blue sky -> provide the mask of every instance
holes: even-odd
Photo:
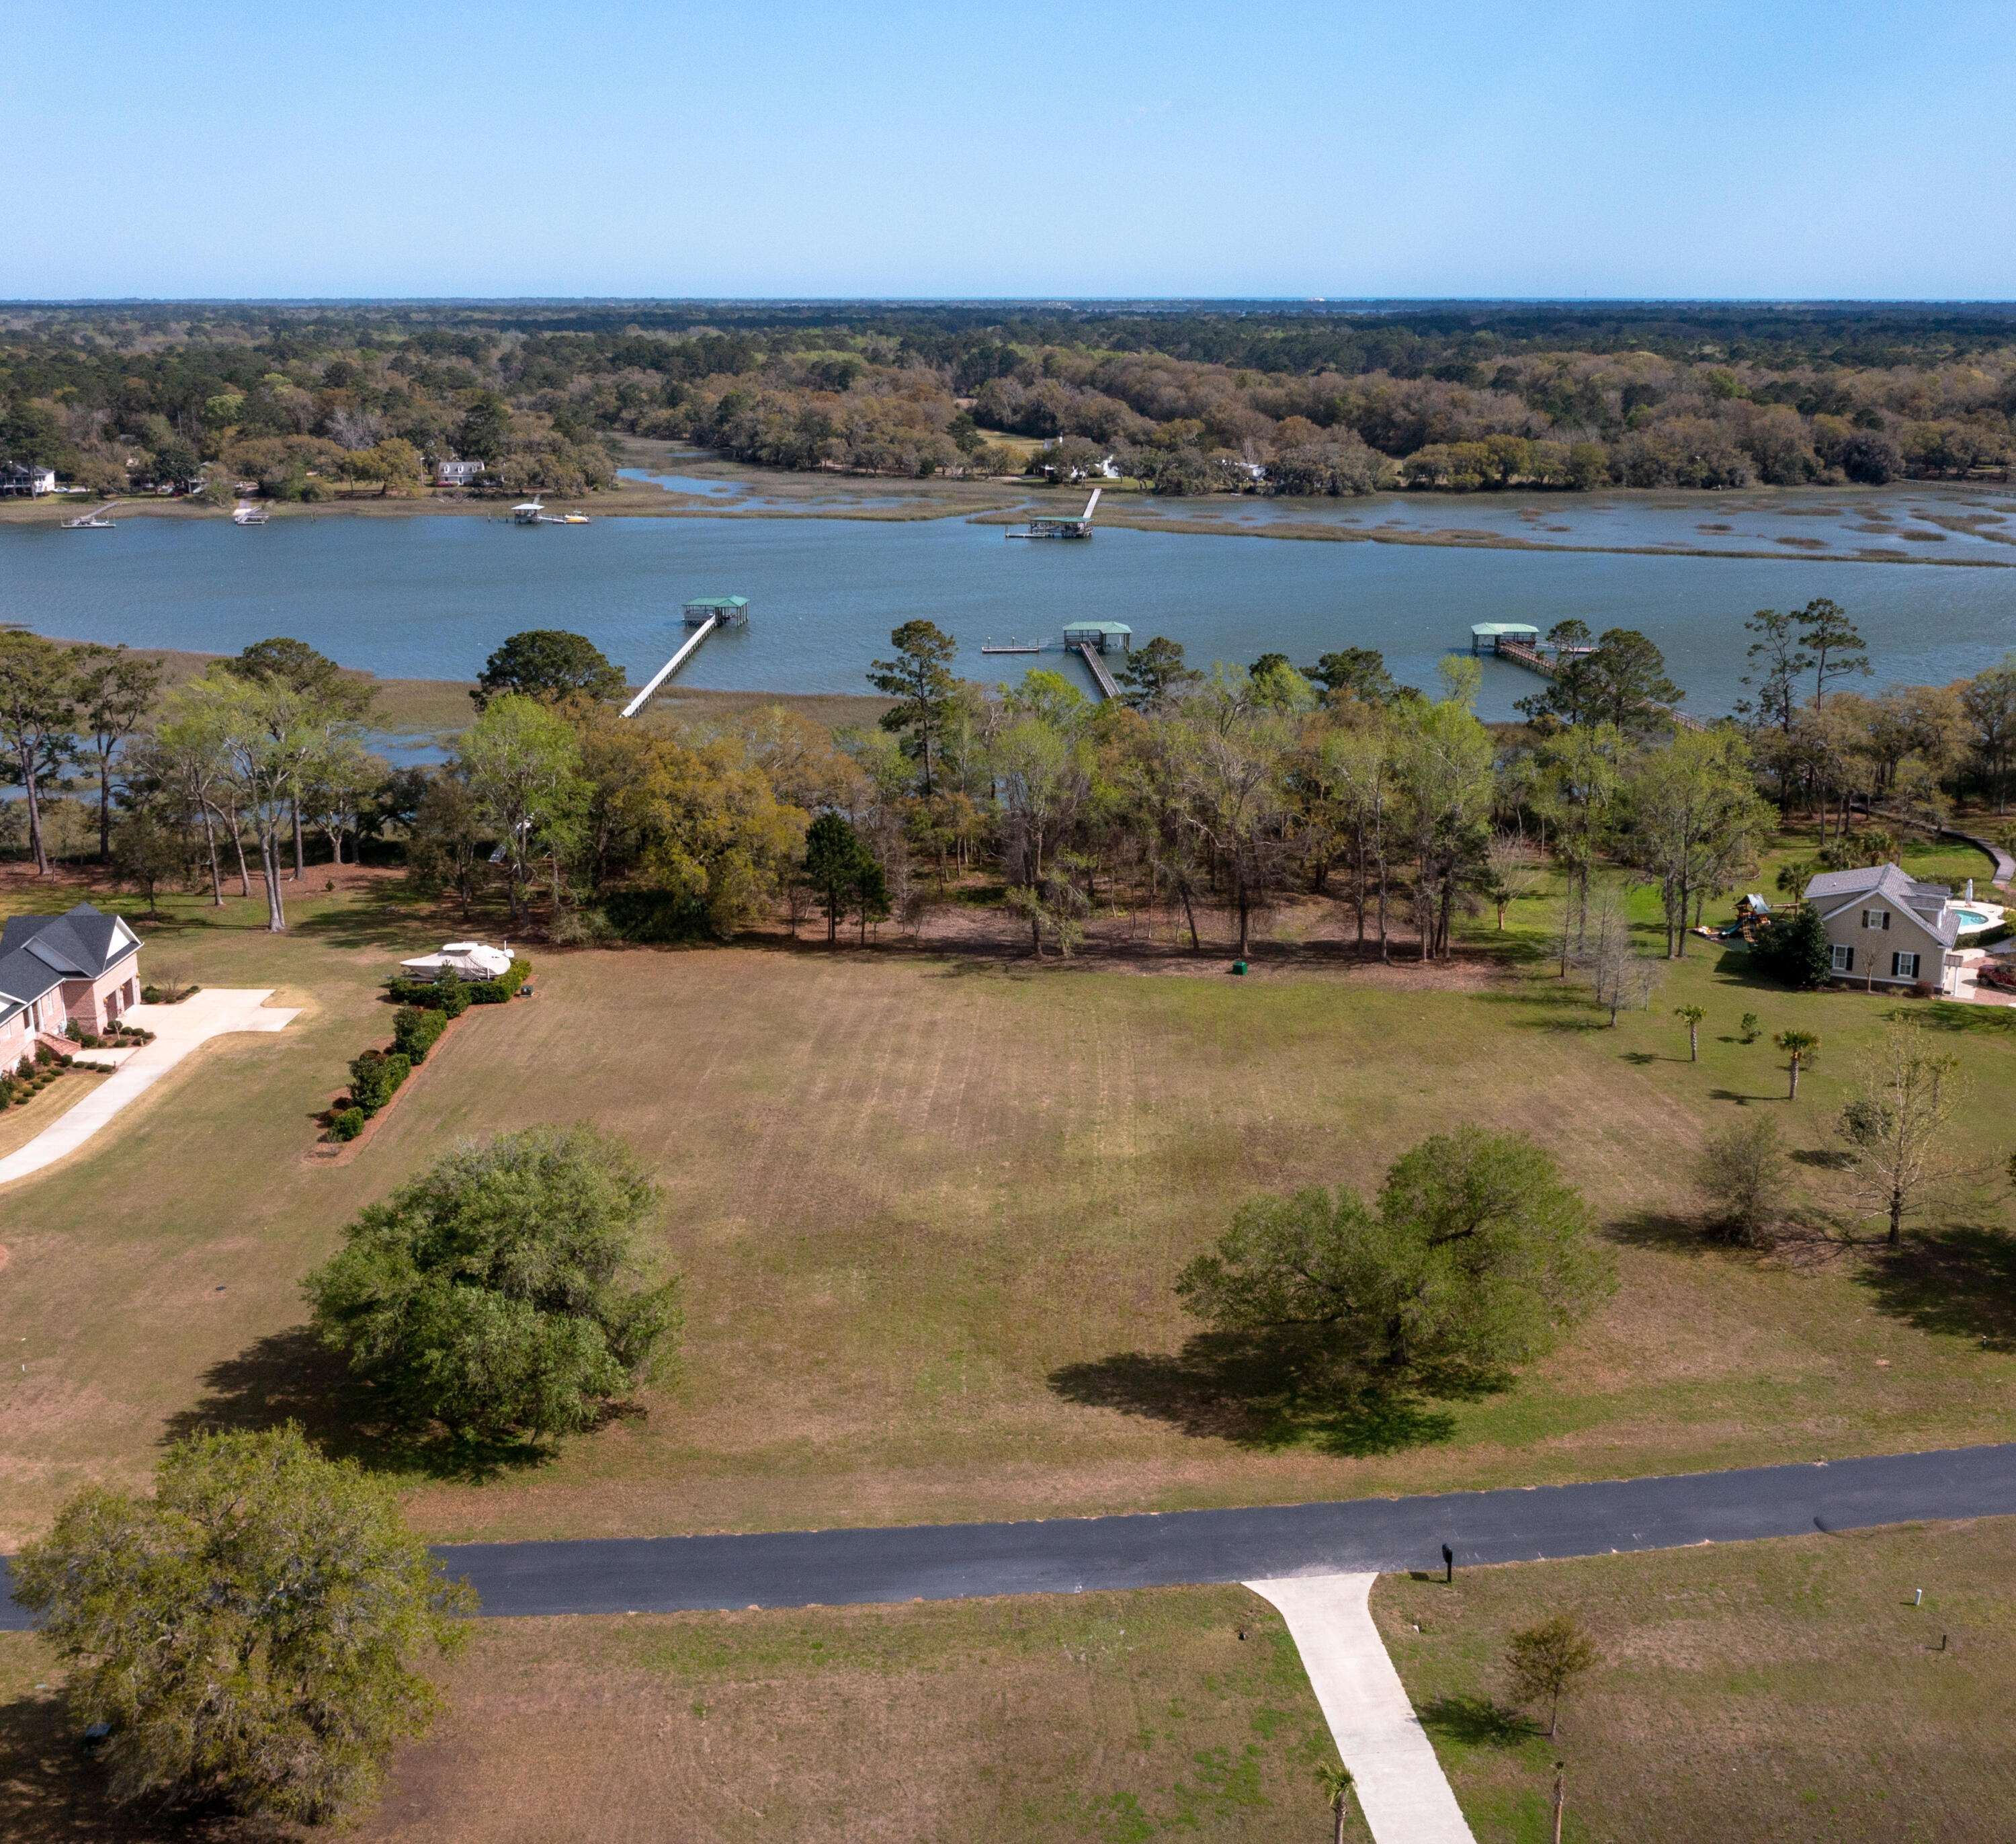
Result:
[[[433,5],[172,8],[121,4],[9,9],[0,42],[0,97],[14,169],[0,207],[0,297],[362,295],[1391,296],[2016,297],[2016,5],[1750,0],[1749,5],[1334,0],[1331,5],[889,3]]]

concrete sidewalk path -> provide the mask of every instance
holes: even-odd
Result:
[[[132,1052],[98,1086],[22,1148],[0,1160],[0,1186],[40,1172],[76,1150],[198,1047],[214,1037],[235,1032],[277,1032],[298,1015],[298,1010],[266,1007],[273,989],[207,989],[175,1005],[135,1005],[125,1015],[127,1021],[153,1032],[156,1040]]]
[[[1276,1607],[1287,1623],[1345,1766],[1352,1775],[1358,1803],[1377,1844],[1474,1844],[1474,1839],[1370,1614],[1369,1596],[1376,1575],[1354,1572],[1248,1581],[1244,1586]]]

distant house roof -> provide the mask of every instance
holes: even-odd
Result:
[[[1894,863],[1818,873],[1809,880],[1803,892],[1805,899],[1831,916],[1864,899],[1881,897],[1913,914],[1934,936],[1950,948],[1957,939],[1957,919],[1949,909],[1953,894],[1950,887],[1914,880]]]
[[[121,918],[103,913],[88,903],[81,903],[61,916],[18,916],[9,919],[0,935],[0,1017],[43,996],[67,980],[95,979],[139,950],[139,939]]]

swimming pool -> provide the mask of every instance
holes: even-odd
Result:
[[[1960,907],[1954,910],[1957,920],[1964,930],[1985,927],[1991,918],[1977,910]]]

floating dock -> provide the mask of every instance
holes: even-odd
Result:
[[[718,628],[726,625],[747,625],[748,601],[745,596],[703,597],[687,602],[682,608],[682,621],[693,630],[675,653],[620,713],[625,719],[635,717],[663,685],[697,653],[705,640]]]

